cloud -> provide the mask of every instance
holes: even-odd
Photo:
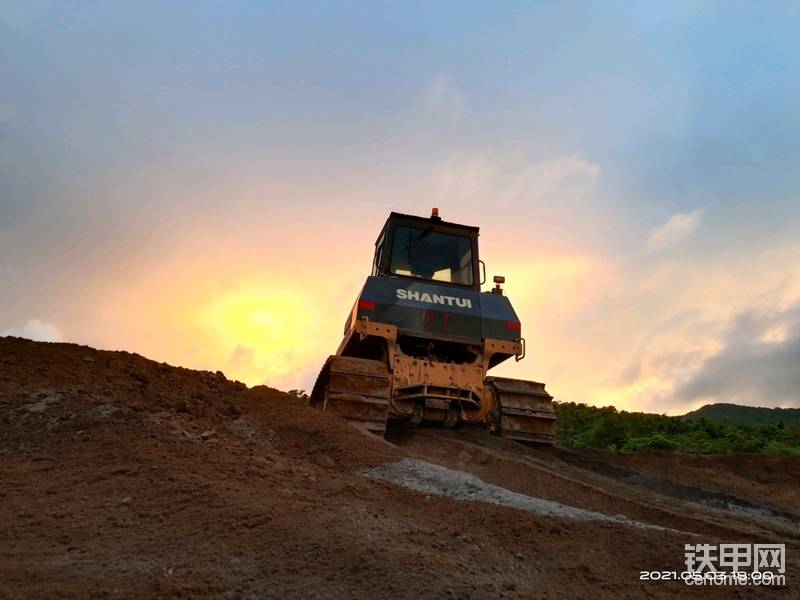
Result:
[[[465,106],[462,95],[458,87],[450,78],[440,75],[429,81],[425,86],[420,98],[420,102],[423,110],[427,116],[441,120],[452,125],[461,120],[465,112]]]
[[[732,322],[726,333],[722,348],[706,360],[691,378],[676,389],[674,394],[676,398],[696,401],[727,402],[764,406],[800,407],[800,302],[788,309],[779,311],[752,310],[741,314]]]
[[[254,347],[238,344],[235,348],[230,358],[230,363],[235,366],[239,367],[239,366],[252,364],[254,359]]]
[[[540,201],[564,204],[569,202],[565,195],[578,199],[584,198],[588,190],[596,181],[601,171],[599,165],[588,161],[577,155],[555,157],[528,165],[517,173],[509,177],[509,184],[500,198],[509,203],[521,201]]]
[[[701,224],[704,212],[704,209],[698,209],[689,213],[678,213],[674,215],[664,224],[653,228],[650,232],[647,241],[647,247],[649,251],[656,251],[679,244],[688,238]]]
[[[24,326],[10,329],[0,332],[0,337],[10,336],[26,338],[34,341],[57,342],[65,340],[58,329],[53,325],[37,319],[29,319]]]
[[[601,170],[599,166],[577,155],[557,156],[536,160],[501,152],[485,152],[481,153],[455,153],[440,163],[433,172],[433,192],[438,199],[474,202],[478,207],[489,201],[496,205],[511,206],[512,210],[519,211],[519,206],[530,207],[534,206],[551,211],[561,208],[572,210],[586,198],[599,177]]]
[[[480,154],[465,154],[459,153],[449,157],[436,167],[433,176],[434,192],[440,199],[448,199],[453,198],[459,201],[472,200],[479,200],[488,193],[493,193],[498,168],[490,158]]]
[[[582,297],[591,289],[595,295],[588,304],[578,304],[561,323],[549,317],[537,324],[537,338],[546,335],[564,359],[557,371],[546,357],[538,357],[530,340],[531,355],[548,370],[544,377],[557,397],[600,405],[613,404],[619,408],[681,414],[710,402],[731,402],[766,406],[797,405],[800,398],[797,394],[800,359],[796,346],[800,319],[800,255],[800,249],[793,242],[781,246],[767,238],[749,246],[737,248],[724,255],[677,255],[664,262],[658,255],[644,254],[615,263],[619,276],[565,294],[559,287],[559,297]]]

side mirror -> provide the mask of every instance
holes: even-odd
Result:
[[[493,279],[495,286],[491,291],[495,294],[502,295],[503,291],[501,287],[501,284],[505,283],[505,277],[495,275]]]
[[[479,284],[482,285],[487,282],[486,281],[486,266],[483,260],[479,260],[480,271],[480,275],[481,275]]]

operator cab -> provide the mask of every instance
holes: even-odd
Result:
[[[441,221],[437,209],[433,209],[431,217],[427,218],[391,212],[377,240],[372,275],[379,276],[431,281],[480,291],[481,279],[477,241],[479,228]]]

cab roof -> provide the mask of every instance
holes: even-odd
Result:
[[[424,217],[400,213],[392,211],[378,236],[378,241],[390,222],[399,222],[415,224],[426,227],[438,227],[459,229],[469,234],[477,236],[479,232],[479,227],[461,224],[445,221],[438,217]]]
[[[479,227],[475,226],[466,225],[445,221],[438,217],[422,217],[415,215],[411,215],[395,212],[391,212],[386,222],[393,220],[407,220],[416,221],[422,224],[431,225],[442,225],[461,228],[477,233],[479,231]]]

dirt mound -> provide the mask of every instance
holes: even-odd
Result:
[[[378,438],[353,436],[353,429],[345,423],[308,408],[299,398],[265,386],[248,389],[242,382],[228,380],[222,372],[197,371],[155,362],[135,354],[105,351],[69,344],[44,344],[17,338],[0,338],[0,406],[5,442],[0,452],[14,451],[19,455],[35,459],[40,453],[70,447],[77,441],[96,443],[107,435],[129,434],[136,438],[179,440],[217,444],[225,442],[253,444],[258,432],[265,435],[267,445],[301,458],[310,458],[347,467],[381,463],[398,455]],[[271,424],[280,425],[281,435],[270,428]]]
[[[401,462],[409,452],[426,452],[422,459],[469,471],[492,484],[491,495],[529,504],[521,493],[609,514],[615,502],[600,477],[495,437],[485,448],[451,434],[442,441],[397,446],[360,432],[345,422],[309,409],[296,397],[265,387],[248,388],[217,373],[193,371],[154,362],[126,352],[106,352],[69,344],[43,344],[12,338],[0,340],[0,598],[98,597],[267,598],[279,597],[368,598],[382,597],[507,598],[549,597],[628,598],[710,592],[688,589],[680,582],[640,582],[639,570],[681,570],[684,543],[722,538],[737,524],[714,512],[681,519],[642,492],[628,503],[642,520],[659,506],[657,525],[678,529],[704,523],[704,527],[682,531],[636,527],[624,522],[571,519],[408,489],[362,475],[373,467]],[[742,521],[759,538],[771,539],[767,525]],[[477,480],[447,473],[470,489]],[[729,596],[729,588],[710,593]],[[496,486],[514,490],[510,496]]]

